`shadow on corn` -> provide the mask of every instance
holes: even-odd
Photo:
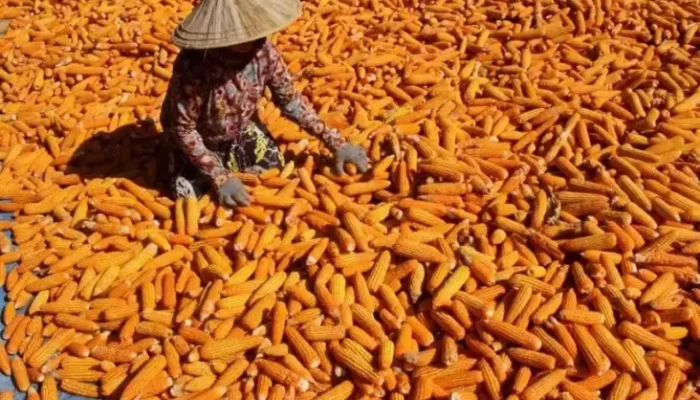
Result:
[[[159,168],[164,168],[164,153],[160,136],[153,122],[148,120],[122,126],[111,132],[98,132],[83,142],[73,155],[67,164],[66,173],[71,174],[77,174],[85,179],[104,178],[128,178],[143,186],[161,190],[166,188],[165,182],[158,179],[159,173]]]

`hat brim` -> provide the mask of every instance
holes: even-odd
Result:
[[[224,32],[195,32],[189,31],[183,27],[187,19],[178,25],[172,35],[172,40],[174,44],[183,49],[211,49],[231,46],[254,41],[271,35],[282,30],[294,22],[301,16],[302,10],[301,2],[297,0],[291,0],[297,8],[291,14],[273,24],[268,24],[268,26],[250,26],[242,28],[238,27]]]

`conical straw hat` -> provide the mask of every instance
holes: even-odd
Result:
[[[231,46],[237,44],[248,42],[265,37],[282,29],[297,19],[301,13],[301,4],[299,0],[203,0],[193,11],[176,29],[173,35],[173,42],[182,48],[197,49],[204,49]]]

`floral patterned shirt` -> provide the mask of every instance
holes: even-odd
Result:
[[[294,87],[293,82],[284,62],[272,43],[262,39],[249,54],[239,54],[224,48],[204,51],[183,50],[175,62],[173,75],[162,109],[161,120],[167,141],[181,150],[191,163],[219,187],[230,177],[230,173],[215,152],[235,141],[239,135],[255,118],[258,102],[263,95],[266,85],[271,89],[272,99],[285,116],[298,123],[300,127],[323,141],[331,150],[335,150],[345,142],[338,130],[327,127],[309,103]]]

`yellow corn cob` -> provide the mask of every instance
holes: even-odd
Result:
[[[523,310],[524,310],[532,295],[532,288],[529,286],[523,286],[517,290],[517,292],[504,317],[504,322],[509,323],[513,323]]]
[[[42,400],[59,400],[58,386],[56,380],[52,375],[48,375],[41,384],[40,395]]]
[[[99,328],[99,324],[90,320],[67,314],[57,314],[54,319],[54,321],[57,325],[62,326],[65,328],[71,328],[77,331],[82,332],[96,332]]]
[[[366,182],[358,182],[346,185],[342,188],[342,193],[348,196],[356,196],[364,194],[373,193],[387,188],[391,186],[391,182],[387,180],[375,180],[377,179]]]
[[[30,293],[35,293],[50,289],[54,287],[57,287],[68,281],[71,277],[65,273],[55,273],[57,274],[52,274],[44,278],[36,280],[27,284],[24,289],[25,290]]]
[[[53,354],[67,344],[68,341],[72,339],[76,332],[74,329],[67,329],[58,331],[37,350],[29,359],[27,363],[29,367],[36,368],[40,367],[46,363]]]
[[[342,345],[334,345],[330,347],[330,351],[333,356],[338,362],[346,367],[356,375],[370,383],[377,385],[381,385],[384,379],[378,374],[374,370],[370,363],[359,355]]]
[[[393,251],[398,255],[406,258],[413,259],[423,262],[439,263],[447,261],[447,257],[438,250],[432,246],[408,239],[404,238],[400,238],[392,247]]]
[[[674,355],[678,354],[679,349],[673,344],[657,336],[641,326],[628,321],[623,321],[618,327],[620,334],[630,339],[639,344],[647,347],[653,349],[665,351]]]
[[[58,377],[62,380],[66,379],[75,380],[81,382],[92,382],[90,383],[98,382],[104,374],[104,373],[100,371],[88,370],[73,370],[65,368],[57,371]]]
[[[634,363],[635,367],[635,373],[645,386],[657,387],[657,381],[646,360],[644,357],[644,350],[636,344],[632,339],[625,339],[621,342],[623,347]]]
[[[526,388],[523,392],[522,395],[523,400],[539,400],[545,397],[548,393],[562,382],[564,381],[566,375],[565,370],[559,369],[546,374]]]
[[[663,295],[669,290],[675,282],[675,276],[671,273],[664,273],[655,280],[642,294],[639,300],[640,304],[644,305],[650,303]]]
[[[620,187],[626,192],[630,199],[630,200],[634,202],[640,207],[648,212],[652,210],[652,205],[650,200],[643,191],[630,177],[626,175],[622,175],[618,180]]]
[[[50,273],[57,273],[62,272],[68,270],[79,262],[88,257],[92,254],[91,245],[84,245],[73,251],[55,263],[50,266]]]
[[[215,382],[214,385],[216,387],[227,387],[236,382],[239,378],[245,371],[249,364],[247,360],[243,359],[239,359],[230,364],[221,374]]]
[[[525,365],[537,369],[551,370],[555,369],[556,359],[550,355],[521,348],[512,348],[508,350],[508,354],[512,359]]]
[[[538,350],[541,348],[542,344],[541,340],[531,333],[526,330],[510,324],[494,320],[487,321],[484,321],[483,326],[488,332],[498,337],[532,350]]]
[[[352,304],[351,309],[354,322],[369,333],[374,337],[378,339],[382,339],[385,336],[383,328],[379,322],[375,320],[373,315],[366,308],[359,304]]]
[[[384,284],[380,286],[378,291],[378,295],[384,303],[387,310],[393,314],[398,320],[402,322],[406,319],[406,312],[403,305],[398,298],[395,293],[389,286]]]
[[[11,366],[12,376],[15,385],[18,390],[22,392],[26,392],[30,386],[30,382],[26,366],[25,365],[21,358],[13,358],[11,361]]]
[[[353,393],[355,389],[355,385],[350,381],[346,380],[334,386],[328,390],[314,398],[317,400],[344,400],[350,398]]]
[[[633,380],[631,375],[627,373],[622,373],[613,385],[612,389],[610,391],[609,398],[612,400],[626,399],[629,395],[632,385]]]
[[[598,398],[597,394],[587,388],[585,384],[582,384],[578,382],[574,382],[569,380],[564,380],[561,384],[561,388],[571,395],[572,398],[579,399],[593,399]]]
[[[532,320],[535,324],[540,325],[546,321],[548,317],[552,315],[558,310],[561,305],[563,297],[563,293],[557,293],[549,299],[536,310],[532,317]]]
[[[418,187],[418,193],[422,195],[431,194],[454,195],[464,195],[467,191],[467,186],[463,183],[433,183],[431,184],[425,184]]]
[[[532,328],[534,334],[542,341],[542,345],[544,350],[557,358],[560,363],[566,366],[572,366],[574,363],[574,359],[567,349],[557,340],[548,333],[541,326]]]
[[[659,400],[671,400],[677,398],[676,393],[682,377],[682,373],[680,369],[675,365],[671,365],[665,370],[663,375],[659,384]]]
[[[61,380],[61,384],[60,386],[61,390],[67,393],[85,397],[94,398],[100,398],[99,387],[95,384],[79,382],[74,380]]]
[[[617,239],[615,235],[607,232],[606,234],[594,235],[568,240],[560,245],[561,250],[569,252],[580,252],[588,250],[606,250],[615,247],[617,243]]]
[[[136,273],[149,261],[154,258],[157,253],[158,247],[154,244],[150,243],[145,247],[137,254],[133,258],[123,265],[120,271],[119,277],[122,278],[130,276]]]
[[[307,265],[315,265],[322,257],[328,247],[330,241],[328,238],[324,238],[316,244],[311,250],[307,256],[307,262],[306,260]],[[350,251],[354,250],[354,248],[351,250]]]
[[[433,307],[439,307],[449,303],[455,294],[466,282],[469,279],[470,273],[469,269],[463,266],[461,266],[454,270],[433,297]]]
[[[352,236],[356,243],[357,249],[360,251],[369,251],[369,241],[370,239],[359,218],[354,213],[350,212],[343,213],[341,218],[344,226]]]
[[[610,368],[610,360],[605,355],[585,326],[574,324],[572,327],[572,334],[589,368],[599,374],[601,374]]]
[[[320,362],[320,358],[314,349],[297,329],[288,325],[285,329],[285,335],[289,342],[292,348],[294,348],[301,360],[308,368],[315,368],[319,366]]]
[[[686,267],[697,268],[698,262],[696,257],[665,253],[663,252],[649,252],[651,253],[639,254],[635,254],[634,261],[640,264],[663,265],[677,267]]]
[[[522,393],[530,382],[532,376],[532,372],[530,368],[525,366],[519,368],[515,375],[512,385],[512,391],[517,394],[522,394]]]
[[[416,372],[421,372],[420,376],[431,376],[435,379],[435,383],[444,389],[448,390],[460,387],[476,385],[484,380],[480,371],[468,371],[475,364],[475,360],[469,360],[464,357],[450,367],[443,369],[435,370],[423,369]]]
[[[199,223],[200,211],[198,205],[197,199],[192,196],[185,198],[185,225],[186,227],[185,232],[190,236],[195,236],[199,229]]]
[[[575,324],[586,325],[592,325],[601,324],[605,322],[605,317],[600,313],[596,312],[577,309],[565,309],[559,312],[559,316],[562,321],[571,323]]]
[[[158,374],[166,368],[167,364],[165,356],[161,355],[156,355],[147,362],[143,367],[139,369],[135,376],[129,381],[121,395],[120,399],[130,400],[138,397],[141,391],[145,389]]]
[[[590,329],[591,335],[609,358],[614,363],[625,370],[631,372],[635,370],[635,365],[633,360],[623,347],[607,328],[602,325],[593,325]]]
[[[248,304],[253,304],[258,300],[272,293],[274,293],[281,287],[285,280],[287,276],[286,272],[281,271],[277,272],[271,276],[259,287],[249,299]]]
[[[338,326],[310,326],[303,330],[303,334],[306,339],[310,341],[323,341],[340,340],[345,337],[346,331],[345,327],[337,325]]]
[[[651,216],[643,209],[636,204],[631,202],[625,206],[625,210],[637,221],[643,225],[651,229],[657,229],[658,225],[652,216]]]
[[[296,388],[299,390],[304,391],[308,390],[309,385],[308,381],[289,369],[278,363],[266,360],[260,360],[256,362],[256,364],[262,373],[271,378],[275,382],[282,384],[286,386],[291,386]]]
[[[203,345],[213,341],[213,338],[206,332],[202,330],[189,326],[181,326],[178,330],[178,335],[184,339],[189,343],[194,344],[198,344]]]
[[[535,278],[522,274],[517,274],[512,276],[509,280],[510,284],[517,288],[524,286],[531,286],[534,292],[542,293],[545,296],[550,297],[556,294],[556,288],[549,284]]]
[[[518,222],[511,219],[500,216],[495,219],[496,226],[501,229],[509,233],[513,233],[521,235],[526,237],[530,235],[530,229],[526,227],[522,224]]]
[[[258,346],[263,342],[264,338],[257,336],[243,336],[245,337],[226,339],[219,341],[209,341],[203,345],[200,351],[200,356],[205,360],[211,360],[225,358],[231,355],[249,350]]]
[[[159,323],[147,321],[142,321],[135,327],[135,332],[141,335],[156,338],[166,338],[172,335],[173,330],[167,326]]]
[[[405,215],[408,219],[427,226],[433,226],[445,224],[444,220],[428,211],[418,208],[410,208],[406,211]]]

